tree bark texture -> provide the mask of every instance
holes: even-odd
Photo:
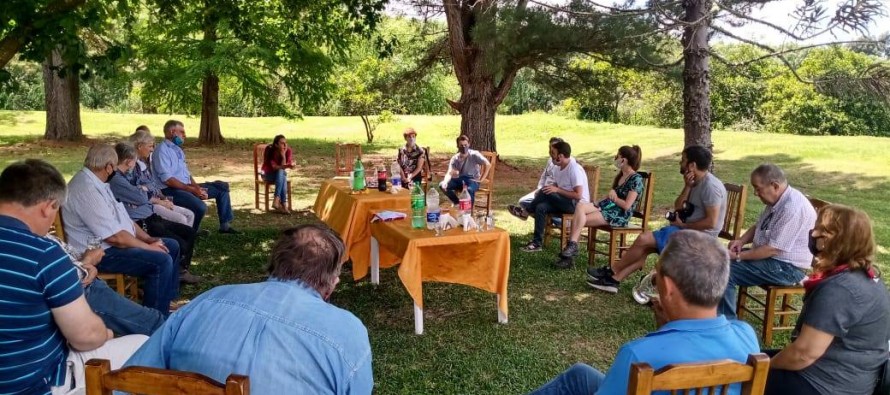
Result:
[[[460,101],[449,101],[449,105],[461,115],[461,132],[470,138],[471,147],[478,150],[496,152],[496,144],[494,122],[497,108],[505,98],[511,87],[518,70],[516,65],[508,65],[505,70],[489,70],[484,63],[486,53],[473,41],[472,32],[480,15],[495,4],[495,0],[443,0],[448,30],[448,43],[451,53],[452,65],[461,89]]]
[[[219,118],[219,78],[213,74],[209,74],[204,78],[202,92],[202,106],[199,137],[199,142],[203,144],[215,145],[224,143],[224,139],[221,133]]]
[[[46,123],[44,138],[50,140],[76,141],[82,138],[83,134],[79,111],[79,77],[76,72],[64,64],[59,50],[53,50],[43,64],[43,73],[45,97]]]
[[[710,18],[708,14],[712,4],[711,0],[684,0],[683,4],[685,12],[684,21],[690,25],[685,26],[682,41],[684,51],[683,90],[684,138],[684,147],[692,145],[700,145],[709,149],[713,148],[711,137],[711,127],[709,73],[709,50],[708,35],[710,28]]]

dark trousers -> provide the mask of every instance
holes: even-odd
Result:
[[[189,269],[193,255],[196,237],[196,233],[193,228],[180,223],[167,220],[155,214],[154,214],[140,221],[136,221],[140,226],[144,226],[145,232],[154,237],[164,237],[173,239],[178,242],[180,249],[180,268],[184,270]]]
[[[170,302],[178,295],[179,287],[179,280],[178,259],[180,253],[178,243],[172,239],[163,238],[164,245],[168,248],[169,253],[146,250],[139,248],[126,248],[110,247],[105,250],[105,255],[97,266],[100,272],[109,273],[119,273],[139,277],[144,280],[143,306],[156,309],[165,317],[169,315]]]
[[[471,204],[475,206],[475,194],[479,187],[479,183],[474,180],[471,176],[459,176],[461,177],[451,179],[448,183],[445,190],[443,192],[455,206],[459,203],[458,193],[462,192],[464,184],[466,184],[471,200]]]
[[[533,242],[542,246],[544,232],[546,224],[546,215],[553,214],[559,215],[563,214],[574,213],[575,205],[574,201],[556,193],[546,194],[542,191],[538,191],[531,203],[529,203],[529,211],[534,215],[534,229]]]
[[[207,188],[208,199],[215,199],[220,223],[220,229],[225,228],[234,219],[234,215],[231,206],[228,183],[221,181],[214,181],[214,182],[198,184],[202,187]],[[175,205],[184,207],[192,211],[195,215],[193,227],[196,232],[200,229],[200,224],[207,211],[207,206],[201,199],[189,192],[173,188],[165,188],[162,192],[166,195],[171,197]]]

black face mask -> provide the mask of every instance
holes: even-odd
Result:
[[[818,249],[817,244],[817,240],[822,237],[816,238],[818,237],[813,237],[812,233],[812,229],[808,236],[808,248],[811,253],[815,256],[817,256],[821,251]]]

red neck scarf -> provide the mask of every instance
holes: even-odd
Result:
[[[831,270],[826,272],[826,271],[815,273],[803,282],[806,293],[810,293],[816,286],[826,279],[835,275],[849,270],[849,264],[844,264],[838,266]],[[869,268],[865,273],[871,280],[877,277],[873,268]]]

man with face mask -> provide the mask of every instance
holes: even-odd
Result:
[[[508,212],[518,218],[524,221],[527,219],[530,214],[530,210],[529,206],[539,191],[544,187],[553,183],[553,175],[557,167],[554,165],[552,159],[548,158],[547,162],[538,182],[536,189],[525,195],[518,200],[517,205],[508,205]],[[550,137],[548,144],[548,153],[553,144],[564,141],[562,138],[556,137]]]
[[[144,282],[143,306],[157,309],[165,316],[169,315],[170,303],[178,294],[180,247],[175,239],[152,237],[130,219],[124,205],[116,200],[108,184],[116,173],[115,167],[118,162],[114,148],[106,144],[97,144],[89,148],[82,170],[75,174],[68,184],[68,199],[62,206],[65,232],[70,246],[80,256],[89,248],[93,248],[90,238],[102,239],[100,246],[106,252],[96,267],[100,272],[125,274],[142,278]]]
[[[738,239],[731,242],[728,247],[730,257],[735,263],[731,265],[729,282],[718,311],[729,319],[736,319],[736,286],[751,286],[768,284],[779,285],[788,285],[799,284],[805,277],[804,271],[811,268],[813,255],[808,245],[810,231],[815,224],[817,216],[815,209],[801,192],[789,186],[784,172],[776,165],[768,163],[759,166],[751,173],[750,180],[754,192],[765,206],[755,225],[750,228]],[[749,250],[742,247],[751,242],[752,246]]]
[[[475,205],[475,192],[478,190],[480,181],[486,179],[491,167],[490,162],[478,151],[469,148],[470,143],[468,136],[462,135],[456,139],[458,153],[451,158],[449,165],[449,169],[440,185],[442,190],[454,205],[459,204],[458,193],[462,192],[465,184],[470,195],[473,205]]]
[[[421,182],[423,175],[423,170],[426,165],[426,154],[423,148],[416,145],[416,131],[412,128],[407,128],[403,134],[406,142],[405,146],[399,149],[398,154],[397,161],[402,170],[403,177],[416,183]]]
[[[251,393],[272,394],[286,392],[298,394],[369,394],[373,391],[372,356],[366,326],[354,315],[327,302],[338,283],[342,264],[345,258],[343,243],[332,231],[314,223],[285,230],[271,250],[268,280],[258,283],[220,286],[206,292],[172,315],[126,364],[133,366],[145,366],[196,372],[222,382],[232,373],[249,376]]]
[[[116,176],[111,179],[109,185],[115,198],[124,205],[130,218],[139,226],[150,235],[156,237],[166,237],[176,240],[180,247],[180,282],[191,284],[198,283],[203,279],[189,272],[196,236],[194,229],[183,224],[167,220],[154,213],[153,205],[148,198],[148,194],[138,187],[132,184],[129,180],[136,166],[136,152],[133,144],[122,142],[115,145],[115,150],[118,157]]]
[[[709,171],[712,161],[712,152],[701,146],[689,146],[683,150],[680,165],[680,172],[684,178],[684,188],[674,202],[675,215],[669,225],[658,230],[643,232],[632,245],[613,266],[587,269],[587,284],[595,289],[617,294],[621,281],[634,272],[643,268],[648,254],[661,253],[673,233],[683,229],[702,231],[714,237],[718,235],[723,226],[727,205],[725,188],[722,182]]]
[[[208,208],[202,200],[215,199],[220,226],[219,233],[228,234],[241,234],[230,226],[235,217],[231,207],[228,183],[221,181],[207,182],[199,184],[195,181],[188,169],[183,151],[181,147],[185,140],[185,130],[182,122],[175,120],[168,120],[163,127],[165,139],[152,154],[151,159],[152,172],[159,182],[167,187],[162,191],[164,195],[170,196],[176,206],[184,207],[192,211],[195,217],[193,227],[196,232],[200,232],[200,224]]]

